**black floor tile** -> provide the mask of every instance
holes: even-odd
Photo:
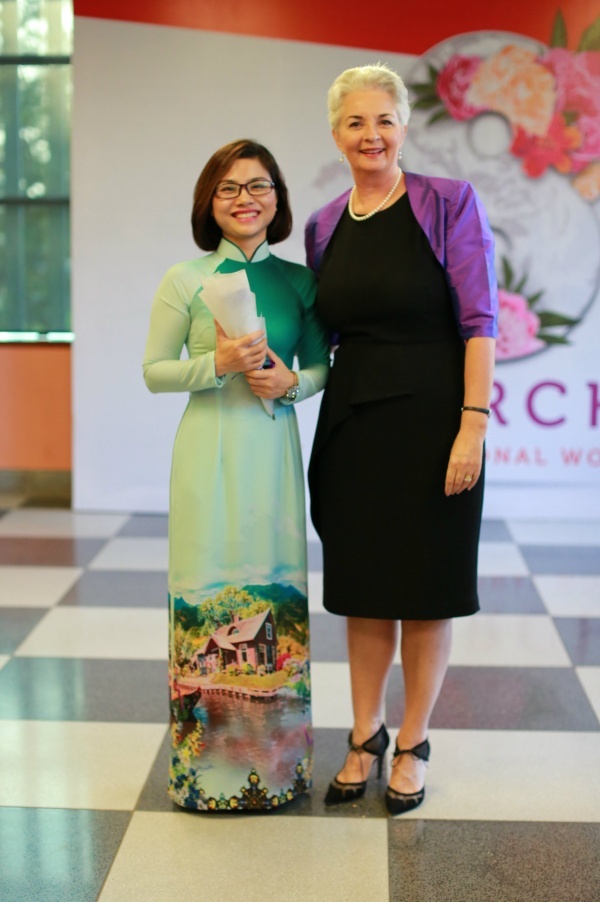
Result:
[[[166,722],[168,715],[168,683],[166,661],[138,661],[17,657],[9,661],[0,671],[0,719],[154,723]]]
[[[310,612],[310,636],[311,658],[312,662],[343,662],[348,660],[346,632],[346,618],[326,613],[321,614]]]
[[[450,667],[432,716],[431,725],[433,729],[535,730],[560,731],[600,731],[600,724],[576,675],[571,668],[546,668]],[[386,716],[388,727],[395,728],[401,725],[404,709],[402,672],[397,664],[393,669],[388,690]]]
[[[0,898],[9,902],[93,902],[98,896],[125,833],[131,816],[130,812],[54,809],[0,808]]]
[[[513,541],[509,531],[504,521],[500,520],[489,520],[483,520],[481,526],[480,541],[487,542],[511,542]]]
[[[564,731],[600,731],[600,723],[574,671],[570,668],[483,668],[453,668],[449,670],[440,700],[439,717],[459,727],[481,729]],[[471,712],[466,714],[460,697],[470,690]]]
[[[547,614],[546,609],[530,577],[505,577],[497,576],[495,577],[479,577],[478,582],[480,605],[483,613],[523,614]]]
[[[600,897],[600,824],[540,823],[513,822],[509,823],[405,820],[400,817],[389,822],[390,902],[596,902]]]
[[[157,514],[135,514],[130,517],[128,521],[121,529],[118,533],[119,536],[138,537],[168,537],[168,516]]]
[[[592,618],[555,618],[554,622],[575,666],[589,665],[600,666],[600,619]]]
[[[47,613],[47,609],[33,608],[0,608],[0,654],[12,654],[21,644],[36,625]]]
[[[103,547],[106,539],[35,538],[0,537],[0,565],[73,566],[87,566]]]
[[[520,550],[532,575],[600,575],[600,548],[592,546],[554,546],[520,545]]]
[[[168,583],[166,572],[120,571],[99,571],[86,571],[60,602],[61,605],[68,605],[102,607],[138,607],[161,608],[167,606]]]

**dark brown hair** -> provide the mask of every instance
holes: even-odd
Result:
[[[214,153],[203,169],[195,186],[191,221],[194,240],[202,250],[212,251],[217,248],[222,236],[221,230],[212,215],[212,205],[215,189],[235,162],[239,159],[257,159],[269,173],[271,179],[274,183],[277,196],[277,209],[273,220],[267,228],[267,239],[270,244],[275,244],[284,240],[290,235],[292,227],[292,218],[286,184],[282,174],[274,158],[267,148],[253,140],[242,139],[224,146]]]

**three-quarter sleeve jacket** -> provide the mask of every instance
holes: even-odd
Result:
[[[468,182],[405,172],[407,194],[413,213],[428,239],[434,253],[445,272],[460,336],[466,341],[473,337],[495,337],[497,333],[497,283],[494,266],[494,239],[483,205],[472,185]],[[305,238],[308,266],[318,273],[325,250],[348,202],[350,191],[346,192],[311,215],[306,226]]]

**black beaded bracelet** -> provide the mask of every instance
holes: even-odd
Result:
[[[463,406],[460,411],[473,411],[483,413],[489,417],[491,413],[490,409],[472,406]]]

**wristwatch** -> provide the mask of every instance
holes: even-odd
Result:
[[[298,397],[300,391],[298,375],[295,371],[292,371],[295,379],[295,383],[290,387],[286,391],[284,396],[285,400],[291,403],[296,401]]]

